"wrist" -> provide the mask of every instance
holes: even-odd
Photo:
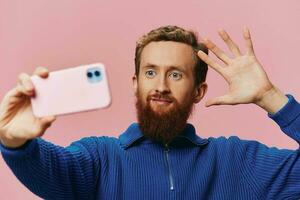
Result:
[[[25,144],[27,140],[25,139],[13,139],[1,138],[0,141],[3,146],[9,148],[16,148],[20,147]]]
[[[270,90],[266,91],[259,100],[254,103],[259,106],[265,110],[269,113],[273,114],[280,110],[288,101],[288,97],[281,91],[276,87],[274,85]]]

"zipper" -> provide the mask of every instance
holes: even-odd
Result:
[[[168,144],[165,144],[165,152],[164,150],[166,157],[167,164],[168,170],[168,172],[170,184],[170,190],[174,190],[174,184],[173,177],[171,171],[169,156],[169,152],[170,150]]]

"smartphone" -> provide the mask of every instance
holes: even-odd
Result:
[[[64,115],[79,112],[94,110],[110,106],[111,102],[111,98],[107,75],[104,64],[100,63],[93,63],[95,64],[84,65],[52,72],[50,72],[48,78],[42,78],[36,75],[31,76],[31,80],[33,83],[35,89],[35,93],[34,97],[31,97],[31,101],[33,113],[36,117],[41,117],[53,115]]]

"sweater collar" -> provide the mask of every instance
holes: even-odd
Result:
[[[119,137],[120,142],[122,147],[126,149],[135,144],[136,144],[136,141],[146,139],[143,134],[139,127],[138,123],[132,123],[127,129],[126,131],[122,133]],[[193,125],[189,123],[187,123],[185,128],[182,134],[176,136],[176,138],[186,140],[188,143],[193,144],[199,146],[204,145],[208,143],[208,141],[207,139],[203,139],[197,135],[195,129]]]

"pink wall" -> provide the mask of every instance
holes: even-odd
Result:
[[[83,0],[72,0],[50,1],[43,0],[11,1],[1,0],[0,5],[0,94],[1,98],[16,82],[18,74],[22,72],[30,73],[38,66],[47,66],[51,71],[63,68],[100,61],[107,65],[113,97],[113,103],[111,107],[105,110],[59,117],[43,137],[57,144],[66,145],[73,141],[85,136],[96,135],[107,135],[118,136],[131,122],[135,121],[134,98],[131,77],[134,72],[134,51],[136,39],[142,34],[161,25],[174,24],[198,31],[200,36],[209,37],[222,47],[226,47],[218,37],[216,31],[223,26],[239,44],[244,45],[241,34],[243,25],[248,25],[252,32],[256,53],[273,83],[286,93],[291,93],[300,101],[299,81],[298,77],[300,73],[299,60],[300,30],[299,26],[300,12],[300,4],[298,0],[281,1],[267,0],[263,1],[257,0],[246,1],[234,0],[219,1],[213,0],[162,1],[156,0],[149,1]],[[242,138],[258,140],[270,146],[294,149],[299,148],[296,143],[281,132],[277,125],[267,117],[265,111],[253,105],[226,106],[205,108],[202,102],[197,105],[196,111],[191,121],[197,128],[198,134],[204,137],[237,135]],[[20,184],[6,165],[1,156],[0,165],[0,189],[1,199],[39,199]],[[224,79],[211,69],[208,73],[208,80],[209,89],[205,101],[209,98],[224,94],[227,88]]]

